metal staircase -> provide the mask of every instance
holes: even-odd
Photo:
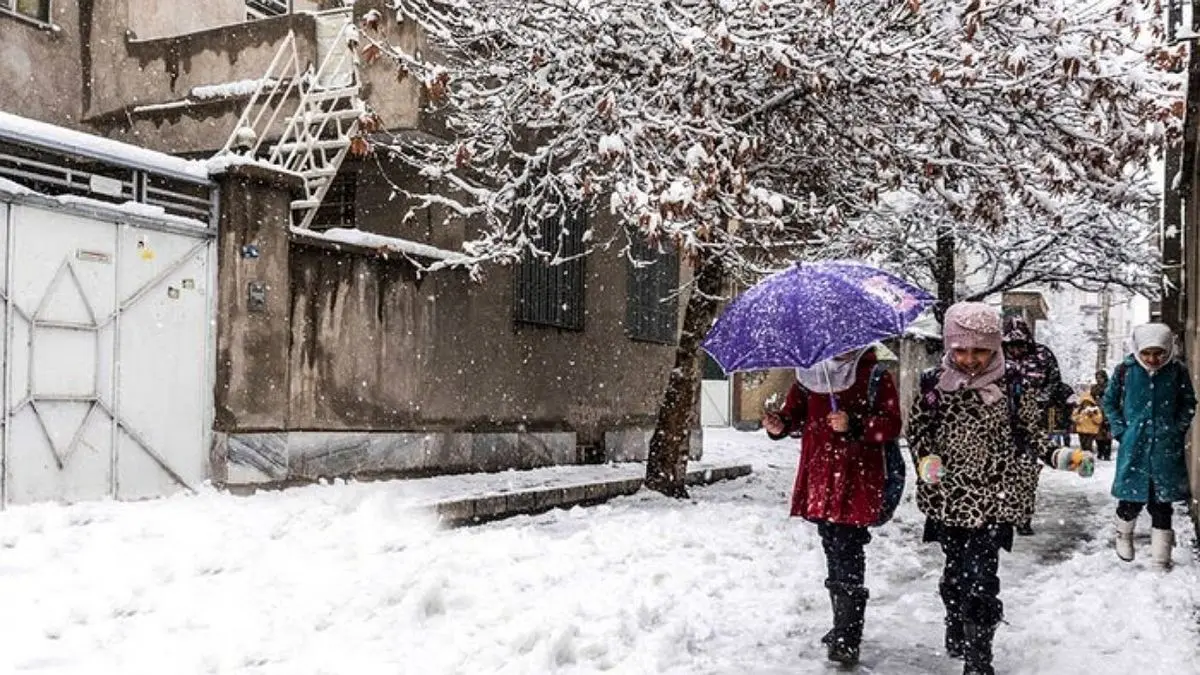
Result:
[[[289,31],[250,100],[229,140],[218,154],[237,153],[259,158],[283,170],[299,174],[303,179],[303,192],[292,204],[292,227],[309,228],[358,132],[361,117],[368,113],[360,97],[360,79],[354,46],[358,35],[357,29],[344,10],[318,17],[327,24],[335,20],[340,27],[326,31],[332,40],[317,39],[324,52],[318,69],[301,62],[294,33]]]

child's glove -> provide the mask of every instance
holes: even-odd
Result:
[[[940,483],[944,470],[940,456],[934,455],[929,455],[919,459],[917,468],[918,478],[923,482],[927,484],[934,485]]]
[[[1061,448],[1054,451],[1051,459],[1054,466],[1058,470],[1075,472],[1082,477],[1091,477],[1094,471],[1094,454],[1090,452],[1068,448]]]

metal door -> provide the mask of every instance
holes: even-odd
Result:
[[[2,213],[4,327],[3,502],[12,503],[51,500],[71,501],[111,496],[123,499],[150,497],[193,486],[206,477],[211,423],[211,233],[203,228],[134,226],[40,206],[9,203]]]

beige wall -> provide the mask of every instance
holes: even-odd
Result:
[[[631,341],[624,334],[624,261],[613,254],[600,254],[588,260],[585,331],[572,331],[513,323],[512,268],[492,268],[485,283],[473,284],[463,272],[441,271],[418,281],[407,262],[300,245],[291,249],[291,427],[302,429],[421,430],[577,430],[583,443],[598,443],[604,430],[629,426],[650,426],[672,357],[673,348]]]
[[[81,31],[87,28],[81,24],[79,6],[88,4],[89,0],[78,2],[54,2],[52,19],[58,30],[54,31],[14,17],[0,14],[0,110],[60,125],[78,127],[82,111],[81,100],[83,81],[79,75],[81,58]]]
[[[735,408],[732,421],[735,427],[751,428],[760,423],[766,401],[772,396],[777,396],[777,405],[782,405],[790,387],[795,380],[794,372],[788,368],[748,373],[737,373],[732,379],[736,391],[734,396]]]
[[[298,186],[284,181],[278,173],[255,167],[238,167],[221,178],[218,252],[216,375],[214,428],[218,431],[245,430],[282,430],[288,428],[288,369],[287,346],[289,340],[288,231],[290,204],[289,190]],[[262,311],[252,311],[248,303],[249,286],[253,281],[267,284],[267,302]],[[257,255],[243,255],[247,245],[257,248]]]
[[[139,40],[151,39],[185,34],[245,21],[246,12],[244,0],[193,0],[189,1],[169,0],[139,0],[131,3],[126,12],[127,24]]]
[[[295,32],[301,65],[318,61],[318,20],[306,13],[249,22],[241,21],[242,0],[187,3],[164,0],[81,0],[53,3],[55,31],[0,14],[0,109],[57,124],[79,128],[145,147],[173,153],[210,153],[225,144],[246,104],[245,98],[188,102],[192,88],[262,78],[288,32]],[[363,68],[363,96],[380,115],[389,129],[417,128],[422,89],[414,77],[398,81],[394,67],[384,59]],[[385,26],[390,39],[410,50],[423,47],[422,37],[414,25]],[[354,10],[361,16],[372,2],[366,0]]]
[[[218,431],[240,432],[268,430],[451,431],[575,431],[581,445],[601,446],[604,431],[651,427],[675,347],[634,341],[625,336],[627,262],[618,252],[600,252],[586,262],[585,329],[579,332],[513,322],[513,268],[491,267],[483,284],[472,282],[463,271],[443,270],[418,278],[412,265],[400,258],[385,259],[368,250],[287,239],[282,192],[267,200],[248,197],[250,189],[262,189],[263,180],[253,175],[254,187],[238,187],[249,178],[224,179],[221,243],[218,361]],[[271,297],[265,312],[249,313],[245,298],[250,281],[265,281]],[[242,258],[243,245],[258,245],[260,258]]]
[[[370,64],[363,64],[360,71],[363,79],[363,97],[382,118],[387,129],[416,129],[420,122],[420,106],[422,102],[422,87],[415,76],[398,79],[396,66],[388,59],[380,59]],[[381,29],[391,43],[410,53],[421,52],[428,58],[433,58],[421,32],[415,22],[395,23],[395,11],[386,8],[391,3],[386,0],[360,0],[354,4],[354,16],[356,20],[371,9],[378,9],[385,19]]]

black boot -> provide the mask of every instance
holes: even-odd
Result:
[[[997,624],[964,623],[964,663],[963,675],[995,675],[995,671],[992,665],[992,644]]]
[[[833,644],[837,636],[837,630],[835,626],[822,636],[821,641],[823,645],[829,646]],[[830,601],[832,610],[836,613],[836,607],[835,592],[830,588],[829,593]]]
[[[963,659],[964,647],[964,632],[961,601],[958,596],[957,589],[952,585],[944,581],[939,583],[939,590],[946,610],[944,643],[946,652],[949,657],[956,659]]]
[[[827,644],[828,648],[827,655],[829,660],[846,665],[854,665],[858,663],[866,603],[869,596],[868,590],[861,586],[847,584],[834,583],[829,584],[834,613],[834,625],[831,638]]]

